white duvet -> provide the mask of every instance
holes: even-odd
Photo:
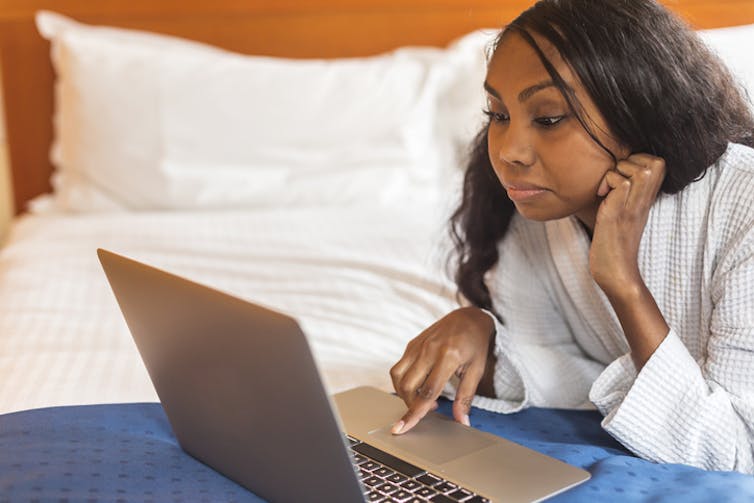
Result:
[[[429,205],[408,208],[311,209],[222,212],[179,212],[70,215],[28,215],[15,222],[6,245],[0,252],[0,413],[45,406],[158,400],[96,257],[96,247],[106,248],[295,316],[305,329],[330,393],[356,385],[367,384],[391,390],[388,371],[412,337],[455,306],[454,288],[444,267],[449,242],[444,228],[446,212]]]

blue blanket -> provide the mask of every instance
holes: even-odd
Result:
[[[178,445],[160,405],[151,403],[61,407],[32,410],[0,416],[0,503],[20,501],[78,501],[153,502],[223,501],[256,502],[260,499],[183,452]],[[574,411],[532,408],[510,416],[472,410],[472,425],[590,471],[592,480],[553,498],[552,502],[601,501],[672,501],[697,502],[754,500],[754,477],[730,472],[709,472],[682,465],[656,464],[636,458],[602,430],[598,412]],[[450,403],[442,401],[439,411],[450,415]]]

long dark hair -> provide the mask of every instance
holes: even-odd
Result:
[[[684,22],[654,0],[540,0],[503,29],[493,46],[495,51],[506,34],[515,31],[533,48],[573,112],[592,139],[615,158],[590,129],[578,101],[532,37],[533,32],[550,42],[575,73],[604,118],[612,135],[633,152],[643,152],[663,157],[667,173],[660,191],[673,194],[704,176],[707,170],[725,151],[729,142],[754,146],[754,120],[744,93],[723,63]],[[461,202],[450,219],[451,235],[455,245],[456,282],[459,293],[474,305],[495,311],[484,276],[498,261],[498,244],[506,232],[516,210],[493,172],[487,146],[488,123],[476,137],[468,159]]]

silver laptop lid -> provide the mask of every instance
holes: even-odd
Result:
[[[363,501],[363,496],[337,420],[304,336],[294,319],[113,253],[99,249],[98,256],[180,445],[188,453],[269,501],[311,501],[346,502]]]

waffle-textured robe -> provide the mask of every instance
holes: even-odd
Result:
[[[641,242],[638,259],[641,274],[671,330],[638,375],[630,357],[630,350],[618,319],[605,295],[590,276],[588,262],[590,239],[575,217],[546,222],[527,221],[517,214],[500,245],[500,261],[486,278],[502,323],[496,321],[496,367],[494,377],[497,399],[475,397],[474,405],[494,411],[513,412],[528,406],[570,408],[597,407],[604,416],[603,427],[625,446],[643,458],[661,462],[689,464],[708,469],[753,473],[754,407],[754,150],[734,143],[704,177],[675,195],[661,194],[651,209]]]

